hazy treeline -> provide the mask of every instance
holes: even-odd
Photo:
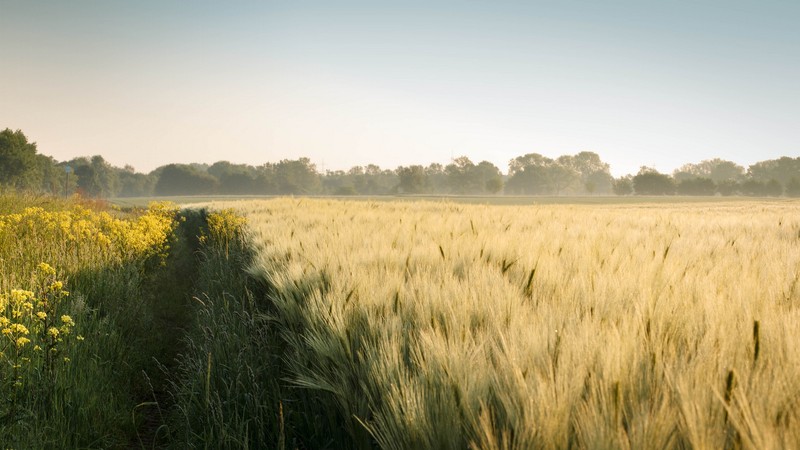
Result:
[[[94,197],[118,197],[225,194],[232,195],[284,195],[288,194],[333,195],[431,194],[456,195],[695,195],[800,196],[800,158],[785,157],[759,162],[746,168],[730,161],[715,159],[682,166],[671,174],[663,174],[644,166],[637,174],[614,178],[609,167],[595,152],[583,152],[551,159],[535,152],[511,159],[506,174],[489,161],[474,162],[465,156],[454,158],[450,164],[413,165],[387,169],[372,164],[322,173],[310,159],[284,160],[257,166],[220,161],[213,164],[168,164],[147,173],[136,172],[132,166],[114,167],[99,155],[60,161],[39,153],[36,145],[20,131],[5,129],[0,134],[0,186],[62,194],[77,192]]]

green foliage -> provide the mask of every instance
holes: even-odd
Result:
[[[676,170],[673,174],[674,179],[678,182],[689,179],[698,178],[706,178],[710,179],[717,184],[728,181],[736,182],[742,180],[745,174],[745,168],[733,162],[715,158],[716,159],[706,160],[696,164],[686,164]]]
[[[575,155],[564,155],[554,160],[535,153],[529,154],[515,158],[509,164],[509,177],[505,189],[506,193],[534,195],[548,195],[610,193],[612,189],[612,178],[610,174],[608,164],[602,162],[597,154],[590,152],[582,152]]]
[[[632,177],[628,176],[627,177],[623,177],[614,180],[613,185],[613,190],[614,194],[619,195],[631,195],[633,192],[633,188]]]
[[[0,185],[12,186],[21,189],[34,189],[39,187],[41,179],[37,157],[37,148],[35,143],[30,143],[21,130],[13,131],[7,128],[0,132]]]
[[[672,178],[668,175],[662,174],[649,168],[643,167],[637,175],[633,177],[632,182],[634,191],[638,195],[670,195],[675,193],[675,184]]]
[[[787,184],[793,178],[800,176],[800,157],[794,158],[786,157],[782,157],[774,160],[768,160],[759,162],[752,165],[748,168],[748,174],[754,180],[764,183],[769,183],[772,179],[783,185]]]
[[[165,196],[203,194],[215,193],[218,185],[218,180],[210,174],[203,172],[188,165],[182,164],[170,164],[161,169],[154,191],[156,195]]]
[[[800,197],[800,178],[792,178],[786,186],[786,195],[795,198]]]
[[[171,395],[175,402],[169,423],[171,442],[176,448],[282,448],[291,432],[285,424],[295,417],[284,418],[282,400],[291,398],[283,394],[280,381],[281,367],[279,340],[270,324],[265,305],[257,303],[264,298],[263,288],[247,275],[247,269],[252,263],[253,254],[244,234],[244,219],[228,210],[208,214],[202,210],[187,212],[186,233],[202,236],[198,243],[200,259],[195,276],[196,301],[190,306],[195,317],[186,340],[186,346],[171,377]]]
[[[98,204],[78,203],[41,196],[2,195],[0,201],[0,290],[3,294],[4,330],[5,354],[15,361],[1,359],[4,384],[0,386],[3,418],[0,422],[0,442],[11,448],[105,448],[126,446],[135,432],[136,423],[131,420],[136,405],[148,391],[141,371],[152,365],[153,304],[147,290],[152,272],[159,269],[171,241],[175,210],[158,204],[148,211],[97,211]],[[10,376],[5,370],[6,366],[14,372]]]
[[[397,170],[399,181],[398,192],[404,194],[418,194],[426,191],[426,177],[424,168],[420,164],[407,167],[399,167]]]
[[[714,195],[716,192],[716,185],[710,178],[691,178],[689,179],[685,179],[679,182],[676,190],[679,195],[687,195],[710,196]]]

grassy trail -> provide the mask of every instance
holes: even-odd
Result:
[[[131,439],[129,448],[162,448],[168,446],[171,440],[168,422],[170,409],[175,405],[169,392],[173,381],[169,376],[175,371],[179,356],[185,349],[185,339],[194,319],[192,298],[199,268],[197,236],[201,233],[202,220],[190,220],[200,215],[195,211],[184,211],[169,255],[161,269],[155,272],[147,284],[147,302],[152,306],[152,331],[147,335],[150,354],[150,363],[138,381],[140,386],[136,393],[138,406],[135,415],[137,433]]]

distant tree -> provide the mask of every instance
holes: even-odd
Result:
[[[537,153],[529,153],[512,159],[509,163],[509,169],[508,176],[512,177],[517,173],[522,171],[529,167],[545,167],[554,163],[553,160]]]
[[[112,166],[99,155],[95,155],[89,159],[84,157],[73,159],[68,163],[74,170],[75,175],[77,179],[77,189],[85,195],[93,197],[115,197],[119,191],[119,180],[118,169]]]
[[[486,161],[482,161],[474,167],[475,176],[479,181],[482,191],[481,193],[492,194],[498,194],[503,188],[503,178],[499,168],[490,162]]]
[[[779,181],[775,179],[770,179],[765,185],[765,195],[772,197],[778,197],[783,195],[784,191],[784,187]]]
[[[754,179],[749,179],[739,184],[739,191],[742,195],[749,196],[766,196],[767,189],[766,187],[766,183],[758,181]]]
[[[613,190],[614,194],[619,195],[631,195],[633,192],[633,186],[632,177],[629,175],[614,180],[613,185]]]
[[[654,169],[646,167],[642,167],[637,175],[633,177],[632,181],[634,190],[637,195],[670,195],[675,193],[675,185],[673,179],[669,176],[658,172]]]
[[[255,168],[245,164],[232,164],[227,161],[219,161],[208,167],[207,172],[219,181],[218,193],[231,195],[256,193],[258,191],[256,182],[257,172]]]
[[[443,194],[450,192],[450,188],[447,174],[443,165],[438,163],[432,163],[424,169],[427,181],[427,191],[432,193]]]
[[[787,184],[793,178],[800,178],[800,158],[781,157],[777,159],[762,161],[749,166],[748,173],[752,179],[765,183],[769,183],[772,179],[783,185]]]
[[[363,166],[355,166],[347,171],[347,178],[349,181],[349,185],[353,188],[354,192],[352,195],[366,193],[366,183],[367,181]]]
[[[593,194],[608,194],[613,193],[614,179],[608,171],[597,171],[588,175],[588,176],[584,182],[584,189],[586,193]]]
[[[63,167],[59,167],[56,162],[52,157],[39,154],[37,156],[37,175],[41,180],[41,185],[42,191],[55,195],[63,195],[64,191],[64,184],[66,181],[66,175]]]
[[[562,188],[567,193],[573,194],[586,193],[610,193],[612,189],[612,184],[613,178],[610,174],[610,166],[602,161],[597,153],[585,151],[572,156],[566,155],[559,157],[556,161],[559,165],[572,170],[578,177],[570,181],[568,185]]]
[[[547,166],[539,165],[531,165],[523,168],[515,169],[505,184],[505,193],[510,194],[540,195],[553,193],[552,185],[549,182],[549,170]]]
[[[215,193],[218,185],[217,179],[211,175],[190,165],[176,164],[170,164],[160,169],[158,179],[154,190],[156,195],[166,196],[181,195],[205,195]]]
[[[397,174],[399,179],[398,192],[404,194],[419,194],[425,192],[427,185],[427,180],[424,167],[419,165],[414,165],[406,167],[397,167]]]
[[[4,185],[24,189],[39,189],[42,179],[37,158],[37,150],[36,143],[29,142],[21,130],[13,131],[7,128],[0,133],[0,185]]]
[[[535,153],[528,154],[512,159],[509,164],[509,173],[505,189],[507,193],[528,194],[554,194],[611,193],[613,178],[610,174],[608,164],[602,162],[597,154],[592,152],[582,152],[575,155],[564,155],[554,160]]]
[[[315,194],[320,192],[321,186],[321,181],[315,165],[307,158],[304,157],[297,160],[283,160],[275,165],[275,175],[277,187],[277,193],[282,194]]]
[[[702,196],[713,196],[716,192],[716,185],[710,178],[691,178],[689,179],[684,179],[677,184],[677,192],[679,195]]]
[[[785,192],[787,196],[795,198],[800,197],[800,178],[792,178],[786,186]]]
[[[740,183],[734,180],[724,180],[717,183],[717,191],[723,196],[730,196],[735,194],[739,192],[740,187]]]
[[[335,194],[333,195],[346,196],[350,196],[357,195],[358,193],[355,188],[351,185],[343,185],[339,187],[333,192]]]
[[[556,195],[560,195],[574,191],[575,187],[580,183],[580,173],[576,170],[568,165],[562,164],[555,164],[546,168],[545,175],[546,182],[549,187],[548,189],[549,193],[555,193]]]
[[[486,161],[482,161],[476,165],[467,156],[463,156],[453,160],[453,162],[445,167],[446,180],[452,194],[485,194],[489,193],[493,194],[499,192],[502,188],[502,175],[499,169],[493,163]]]
[[[551,194],[554,190],[550,178],[550,168],[556,164],[554,160],[543,156],[537,153],[530,153],[512,159],[509,163],[508,179],[505,186],[505,190],[507,194],[519,194],[532,195]]]
[[[481,181],[475,175],[475,165],[467,156],[462,156],[455,159],[444,168],[447,175],[447,182],[451,193],[456,194],[462,194],[475,193],[482,190]]]
[[[278,188],[275,164],[267,163],[255,168],[255,178],[253,184],[254,193],[261,194],[278,194]]]
[[[716,159],[706,160],[696,164],[685,164],[673,173],[673,177],[677,183],[686,179],[703,178],[711,179],[715,184],[725,181],[739,181],[743,179],[745,172],[745,168],[733,162],[715,158]]]
[[[128,166],[118,171],[119,187],[118,197],[144,197],[153,195],[155,185],[157,178],[148,174],[136,173],[133,167]]]
[[[322,191],[327,194],[342,195],[353,195],[357,193],[351,178],[348,173],[342,170],[331,171],[329,170],[321,177]]]
[[[364,186],[361,193],[369,195],[379,195],[388,194],[394,192],[398,189],[399,181],[398,175],[396,170],[381,169],[378,165],[370,164],[364,167]]]

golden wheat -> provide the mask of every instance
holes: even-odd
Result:
[[[277,326],[281,327],[294,384],[326,394],[337,414],[351,420],[349,433],[356,443],[366,429],[382,448],[724,448],[800,448],[797,404],[800,399],[800,285],[800,204],[796,202],[631,206],[483,206],[442,203],[388,203],[293,199],[280,200],[223,204],[245,213],[260,255],[252,272],[270,283]]]

